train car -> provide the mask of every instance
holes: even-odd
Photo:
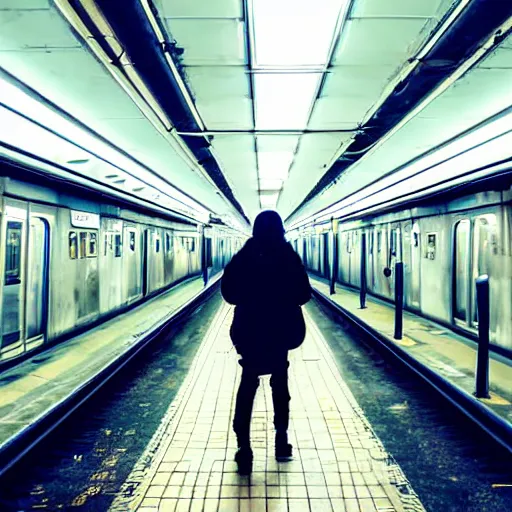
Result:
[[[308,270],[329,279],[333,270],[336,281],[345,286],[359,288],[361,284],[361,260],[366,258],[366,286],[369,293],[388,301],[394,300],[395,280],[395,264],[400,261],[404,263],[404,307],[410,311],[441,323],[477,340],[478,322],[475,281],[478,276],[489,275],[491,319],[490,336],[495,349],[511,357],[512,353],[512,247],[511,243],[512,223],[512,190],[508,184],[500,190],[488,190],[465,195],[451,195],[446,201],[437,203],[431,200],[411,208],[340,220],[336,230],[337,254],[333,255],[333,244],[328,244],[328,231],[334,239],[331,224],[306,229],[298,237],[296,247],[304,246],[302,255]],[[361,241],[363,234],[366,239],[366,249],[363,255]],[[336,268],[332,270],[332,262],[337,262]]]
[[[0,363],[23,355],[37,348],[68,337],[78,330],[109,317],[187,278],[203,274],[205,278],[221,270],[231,257],[235,246],[233,239],[240,243],[240,235],[220,226],[205,227],[200,224],[156,216],[147,211],[135,210],[125,205],[115,204],[99,195],[79,195],[68,189],[59,191],[44,185],[4,177],[0,179],[0,340]],[[203,243],[205,230],[215,241],[214,245]],[[203,264],[210,265],[204,273]],[[205,256],[204,245],[208,248]]]

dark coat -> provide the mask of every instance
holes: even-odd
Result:
[[[226,301],[236,306],[230,333],[237,352],[242,355],[244,363],[257,366],[278,359],[286,358],[287,350],[299,347],[305,336],[305,324],[300,306],[309,301],[311,297],[311,289],[308,277],[300,258],[289,243],[283,239],[273,243],[261,243],[255,238],[251,238],[225,268],[221,287],[223,296]],[[262,369],[261,373],[272,373]]]

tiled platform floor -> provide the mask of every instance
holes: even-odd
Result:
[[[313,287],[356,317],[397,345],[427,367],[434,371],[471,396],[475,390],[475,375],[477,348],[476,344],[469,341],[447,328],[407,311],[404,312],[403,327],[404,336],[401,341],[394,340],[394,309],[393,305],[368,296],[366,309],[360,310],[359,291],[337,286],[335,295],[329,295],[329,285],[323,280],[309,276]],[[489,375],[490,399],[479,399],[480,403],[508,422],[512,424],[512,362],[504,357],[491,352],[489,363]]]
[[[237,474],[233,456],[237,447],[231,424],[240,369],[229,336],[232,308],[223,304],[214,320],[186,380],[149,445],[125,483],[110,510],[124,512],[130,510],[171,512],[194,511],[332,511],[363,512],[420,511],[424,509],[399,468],[377,438],[339,374],[329,348],[311,318],[307,317],[308,335],[302,347],[291,353],[290,388],[292,397],[290,439],[294,446],[294,458],[291,462],[277,463],[274,458],[271,394],[268,377],[263,377],[257,394],[252,424],[252,441],[255,459],[252,477],[242,477]]]

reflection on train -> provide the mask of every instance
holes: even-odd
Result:
[[[89,200],[67,193],[59,193],[49,188],[4,178],[1,189],[0,274],[2,278],[0,289],[0,361],[11,359],[60,338],[159,292],[186,278],[200,274],[211,275],[221,270],[242,243],[240,235],[220,225],[207,226],[164,218],[95,200]]]
[[[465,196],[452,196],[447,202],[423,204],[412,209],[384,212],[371,216],[354,217],[348,220],[315,226],[290,234],[309,271],[330,279],[332,265],[336,262],[334,276],[337,282],[350,287],[359,288],[361,283],[361,260],[366,257],[366,283],[368,291],[378,297],[389,300],[394,300],[394,265],[398,260],[404,263],[404,305],[407,309],[461,331],[476,339],[478,324],[475,281],[479,275],[489,274],[491,318],[491,340],[495,347],[508,355],[512,355],[512,272],[511,239],[512,193],[509,187],[501,191],[487,191]],[[366,251],[363,255],[361,242],[363,234],[366,238]],[[337,246],[337,255],[332,251]]]

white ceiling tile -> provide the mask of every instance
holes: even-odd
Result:
[[[235,65],[245,64],[246,60],[245,53],[245,38],[242,24],[236,20],[220,19],[215,20],[209,19],[166,19],[171,36],[176,40],[178,46],[184,49],[183,60],[185,65]]]
[[[50,0],[2,0],[0,3],[0,10],[19,10],[42,9],[50,9]]]
[[[306,134],[301,137],[299,149],[299,154],[303,153],[312,154],[318,153],[322,155],[327,154],[329,159],[333,156],[343,142],[349,139],[352,135],[352,133],[318,133],[314,134]]]
[[[362,120],[374,102],[372,99],[358,97],[326,98],[324,97],[317,100],[309,123],[308,128],[317,130],[326,129],[354,129]]]
[[[207,129],[212,130],[223,130],[227,129],[240,130],[249,130],[253,129],[252,103],[249,99],[240,97],[234,97],[232,98],[219,99],[208,101],[204,101],[200,100],[196,101],[196,106]]]
[[[413,53],[425,36],[425,34],[420,35],[426,23],[423,19],[401,19],[391,20],[369,19],[357,19],[347,22],[340,42],[335,52],[333,65],[355,65],[398,66],[406,61]]]
[[[391,66],[335,66],[330,69],[320,93],[320,97],[352,97],[356,96],[370,98],[378,98],[382,93],[384,89],[395,74],[395,67]]]
[[[259,209],[258,184],[258,179],[254,149],[254,137],[249,135],[227,135],[225,136],[215,136],[212,142],[212,147],[215,155],[219,160],[221,167],[233,189],[235,196],[240,202],[242,206],[249,216],[253,216]]]
[[[43,9],[41,10],[0,10],[0,51],[8,50],[43,51],[47,51],[51,49],[74,48],[81,46],[66,23],[54,10]]]
[[[479,64],[478,67],[479,69],[500,68],[512,68],[512,47],[500,46],[492,53]]]
[[[227,18],[242,17],[243,13],[241,0],[156,0],[155,3],[164,17],[223,17]]]
[[[250,94],[250,78],[246,71],[244,66],[200,66],[185,68],[187,81],[195,97],[202,100],[207,100],[233,98],[249,98]]]
[[[257,135],[258,149],[259,151],[270,152],[294,152],[296,149],[299,140],[299,136],[295,135]]]
[[[439,11],[441,7],[446,8],[446,4],[456,3],[452,0],[417,0],[356,0],[351,12],[351,16],[406,16],[421,16],[428,17],[435,16]]]

